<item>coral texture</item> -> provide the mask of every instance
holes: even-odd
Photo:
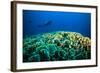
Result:
[[[85,37],[79,33],[73,32],[58,31],[58,32],[47,33],[36,35],[30,36],[32,37],[27,37],[23,39],[23,62],[36,62],[51,61],[56,61],[71,60],[77,60],[90,59],[91,57],[91,39],[87,37]]]

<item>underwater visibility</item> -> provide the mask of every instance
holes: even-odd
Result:
[[[23,10],[23,62],[37,62],[54,61],[59,61],[76,60],[84,60],[91,59],[91,14],[89,13],[72,12],[68,12],[52,11],[48,11],[30,10]]]

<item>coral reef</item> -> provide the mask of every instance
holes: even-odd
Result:
[[[91,57],[91,39],[87,37],[85,37],[79,33],[73,32],[58,31],[58,32],[47,33],[36,35],[30,36],[32,37],[27,37],[23,39],[23,62],[36,62],[51,61],[56,61],[71,60],[77,60],[90,59]]]

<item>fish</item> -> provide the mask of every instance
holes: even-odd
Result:
[[[37,26],[39,27],[43,27],[48,26],[52,24],[52,20],[48,20],[50,21],[47,21],[40,25]]]

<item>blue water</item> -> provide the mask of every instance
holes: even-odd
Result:
[[[60,12],[52,11],[43,11],[27,10],[23,10],[23,36],[26,37],[24,36],[29,36],[38,34],[51,32],[58,31],[64,31],[77,32],[82,34],[83,35],[91,38],[91,14],[89,13],[71,12],[62,12],[58,11]]]

